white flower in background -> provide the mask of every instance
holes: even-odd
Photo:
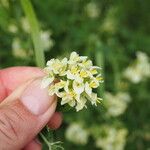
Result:
[[[49,95],[57,94],[56,95],[61,98],[61,105],[67,104],[71,106],[71,107],[75,107],[77,111],[78,111],[86,107],[86,101],[90,101],[92,105],[97,105],[97,104],[101,99],[97,97],[97,93],[93,93],[93,89],[97,88],[102,83],[103,79],[99,73],[98,74],[98,70],[100,70],[100,68],[96,66],[93,66],[92,61],[87,58],[89,57],[83,56],[79,56],[76,52],[72,52],[69,59],[65,58],[61,60],[57,59],[52,59],[47,62],[47,65],[44,70],[46,75],[43,79],[42,84],[41,86],[44,88],[48,87]],[[59,81],[55,84],[50,84],[55,80]]]
[[[22,48],[20,39],[18,38],[14,38],[12,42],[12,54],[16,57],[24,58],[28,56],[27,55],[26,50]]]
[[[103,150],[123,150],[126,142],[127,130],[124,128],[118,129],[114,127],[112,127],[105,125],[105,126],[100,128],[100,129],[102,133],[98,138],[97,137],[96,144],[97,148],[101,148]]]
[[[48,50],[53,47],[54,43],[54,42],[51,38],[51,34],[52,34],[50,30],[46,30],[48,31],[41,31],[40,35],[41,41],[43,45],[43,47],[45,51]],[[23,18],[22,16],[21,21],[22,28],[25,32],[30,33],[30,26],[28,21],[24,16]]]
[[[97,8],[99,7],[95,4],[97,3],[91,2],[87,4],[85,8],[85,10],[87,14],[90,18],[97,18],[99,16],[100,12],[100,8]]]
[[[1,0],[0,3],[0,7],[1,5],[4,6],[5,8],[9,8],[9,0]]]
[[[115,19],[114,19],[110,17],[109,18],[105,18],[103,24],[101,26],[100,30],[105,31],[103,32],[107,32],[114,33],[116,29],[116,24]]]
[[[30,26],[28,21],[27,18],[23,17],[22,17],[20,21],[21,21],[22,28],[25,32],[30,33]]]
[[[78,144],[83,145],[87,144],[89,135],[88,131],[82,127],[83,126],[78,123],[74,123],[70,124],[70,125],[67,129],[65,135],[67,140],[75,144]]]
[[[11,24],[8,26],[8,30],[13,33],[17,33],[18,32],[18,28],[15,24]]]
[[[115,95],[110,94],[112,93],[106,92],[105,94],[105,98],[104,105],[105,105],[107,109],[107,113],[109,116],[113,116],[115,117],[120,115],[124,113],[126,109],[129,102],[130,102],[131,98],[129,94],[124,92],[120,92]]]
[[[137,52],[137,58],[134,63],[135,64],[130,65],[124,72],[124,74],[123,74],[125,78],[126,78],[132,82],[134,83],[138,83],[145,79],[145,78],[149,78],[150,76],[150,67],[149,58],[146,54],[146,53],[141,52]]]
[[[41,34],[41,40],[44,47],[44,50],[47,50],[53,47],[54,43],[54,42],[51,38],[51,33],[52,35],[51,31],[47,30],[49,31],[42,31]]]
[[[107,13],[104,19],[102,24],[101,25],[99,29],[100,32],[108,32],[110,34],[111,33],[115,33],[118,28],[118,21],[116,17],[116,16],[118,13],[118,8],[113,7],[111,8],[107,11]]]

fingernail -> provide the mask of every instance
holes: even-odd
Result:
[[[28,86],[23,93],[20,99],[21,99],[21,101],[27,109],[31,112],[36,115],[40,115],[46,112],[51,105],[54,101],[57,98],[54,96],[49,96],[48,93],[48,89],[46,88],[42,89],[41,86],[41,79],[38,79],[34,81],[29,85]]]

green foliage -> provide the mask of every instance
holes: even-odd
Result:
[[[128,131],[126,142],[125,149],[130,150],[145,150],[150,148],[149,142],[150,140],[150,104],[149,100],[150,96],[149,91],[149,87],[150,83],[149,78],[144,77],[144,79],[135,84],[124,78],[123,73],[130,64],[135,63],[137,51],[141,51],[150,56],[150,22],[149,20],[150,0],[123,0],[109,1],[103,0],[53,0],[43,1],[31,0],[41,29],[46,32],[49,36],[44,36],[43,40],[53,43],[51,47],[43,48],[45,51],[46,60],[56,57],[63,57],[67,55],[72,51],[76,51],[83,55],[87,55],[93,60],[95,64],[103,67],[103,73],[105,81],[103,88],[98,90],[99,95],[104,95],[102,104],[95,108],[88,105],[88,109],[77,113],[73,111],[68,112],[64,112],[64,122],[62,126],[55,134],[54,139],[62,141],[65,149],[80,150],[94,150],[98,149],[95,144],[96,136],[100,136],[102,132],[101,127],[108,126],[112,126],[118,129],[121,128],[126,128]],[[33,46],[34,41],[32,41],[31,35],[37,38],[32,32],[37,29],[32,25],[33,18],[31,19],[29,15],[25,19],[25,14],[21,5],[20,1],[14,0],[0,0],[0,68],[15,66],[23,66],[25,65],[36,66],[34,50],[35,46]],[[132,99],[124,113],[116,117],[107,115],[107,108],[105,105],[105,99],[106,91],[114,95],[120,92],[125,92],[129,94]],[[86,145],[79,145],[68,141],[65,136],[66,129],[72,122],[80,122],[90,134],[88,141]],[[32,31],[28,27],[28,23],[32,26]],[[27,19],[30,19],[29,23]]]

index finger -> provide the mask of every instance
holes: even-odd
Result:
[[[1,101],[6,97],[16,88],[20,85],[28,80],[36,77],[43,76],[44,74],[40,68],[34,67],[10,67],[12,68],[8,68],[0,70],[0,101]]]

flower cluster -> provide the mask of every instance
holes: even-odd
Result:
[[[101,76],[102,75],[98,73],[99,68],[101,67],[93,66],[91,59],[90,61],[86,56],[79,56],[76,52],[72,52],[69,59],[65,58],[61,60],[57,59],[51,59],[51,60],[47,62],[47,66],[44,70],[46,74],[46,75],[43,79],[42,83],[42,87],[44,88],[48,87],[49,96],[50,95],[56,94],[57,96],[61,98],[61,105],[68,104],[72,107],[75,107],[77,111],[78,111],[82,109],[87,106],[86,105],[87,100],[89,100],[90,101],[92,105],[97,105],[97,104],[101,99],[97,97],[97,94],[93,92],[93,89],[97,88],[103,80]]]

